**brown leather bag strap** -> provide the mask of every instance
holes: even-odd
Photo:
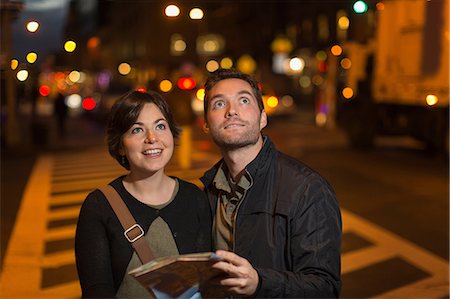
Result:
[[[119,220],[124,229],[124,235],[126,239],[130,242],[137,254],[142,263],[144,264],[154,259],[154,256],[149,246],[144,237],[144,232],[141,226],[137,223],[127,207],[120,196],[114,188],[110,184],[98,189],[105,195],[105,196],[113,209]]]

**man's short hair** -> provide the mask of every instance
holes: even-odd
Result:
[[[240,79],[246,81],[251,86],[253,95],[254,95],[257,101],[259,108],[261,112],[264,110],[264,106],[262,98],[262,92],[261,94],[260,84],[251,76],[234,69],[219,69],[212,73],[208,78],[205,83],[204,87],[205,91],[204,102],[204,118],[206,119],[209,101],[209,93],[214,86],[219,82],[226,79]]]

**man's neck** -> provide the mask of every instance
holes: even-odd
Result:
[[[237,178],[247,165],[254,160],[261,150],[263,146],[263,139],[261,135],[256,144],[246,147],[236,149],[232,150],[222,150],[222,154],[225,162],[232,178],[235,182]]]

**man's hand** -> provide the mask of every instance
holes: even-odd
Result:
[[[214,264],[213,268],[221,270],[228,275],[224,278],[220,279],[219,284],[223,287],[225,287],[227,293],[232,295],[249,296],[253,295],[256,291],[259,279],[257,271],[252,266],[246,259],[239,256],[232,252],[219,250],[215,253],[225,260]]]

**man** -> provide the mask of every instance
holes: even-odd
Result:
[[[210,201],[214,217],[213,235],[217,253],[225,260],[213,266],[229,274],[218,282],[228,295],[263,297],[330,298],[339,296],[340,286],[340,247],[342,234],[340,210],[332,189],[320,175],[300,162],[276,150],[270,138],[261,134],[261,130],[268,124],[258,83],[251,77],[234,70],[218,70],[209,77],[205,85],[204,111],[207,129],[224,157],[201,178]]]

